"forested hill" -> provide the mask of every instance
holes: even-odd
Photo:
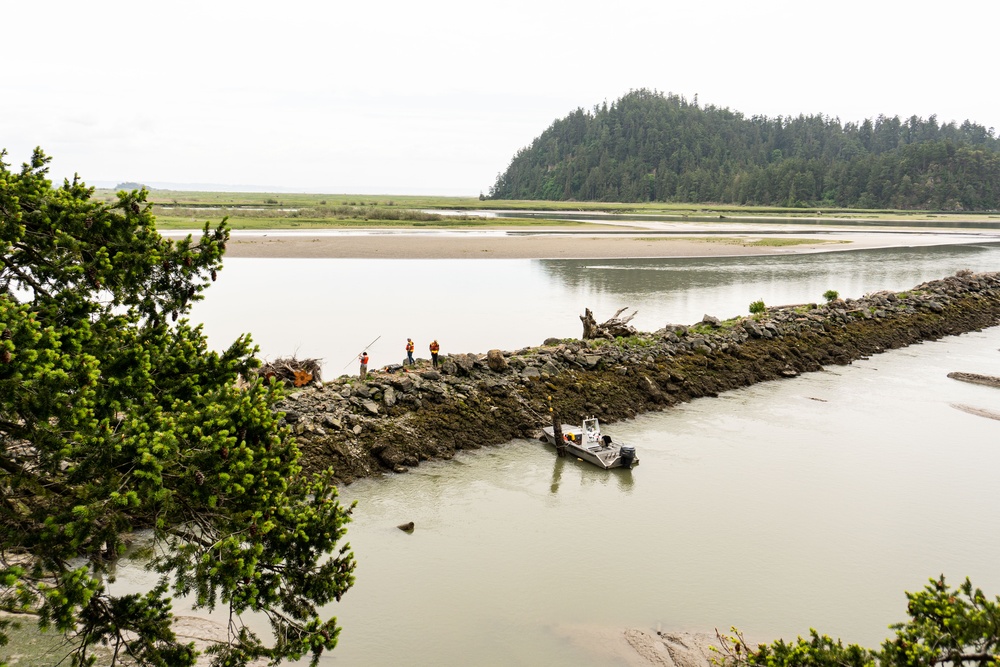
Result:
[[[676,95],[640,90],[586,112],[580,108],[554,123],[528,147],[518,152],[490,190],[489,198],[639,202],[643,201],[706,202],[749,205],[950,210],[991,210],[1000,208],[1000,142],[993,130],[971,122],[938,124],[936,117],[885,118],[845,123],[820,115],[790,118],[746,117],[729,109],[698,105]]]

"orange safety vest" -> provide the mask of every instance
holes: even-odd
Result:
[[[362,365],[367,365],[369,360],[369,359],[368,355],[363,355],[360,360]]]
[[[430,351],[433,353],[435,353],[439,351],[439,344],[435,342],[432,342],[429,347]]]

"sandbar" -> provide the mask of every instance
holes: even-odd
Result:
[[[715,257],[827,252],[891,247],[1000,242],[1000,234],[948,232],[867,232],[863,231],[783,233],[777,238],[814,241],[789,245],[764,245],[757,242],[773,237],[766,234],[715,234],[710,238],[693,231],[684,235],[662,234],[646,231],[630,233],[560,232],[535,231],[529,234],[498,231],[487,233],[379,232],[341,234],[321,231],[289,230],[243,233],[237,230],[232,233],[226,252],[228,257],[266,258],[461,259],[570,259]]]

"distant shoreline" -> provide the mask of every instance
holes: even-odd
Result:
[[[782,239],[796,241],[795,245],[751,245],[772,236],[766,233],[748,233],[716,234],[710,239],[699,236],[697,229],[683,236],[657,236],[647,231],[637,231],[633,234],[602,234],[591,231],[551,234],[535,232],[529,235],[467,233],[437,234],[396,232],[390,233],[347,234],[311,233],[306,230],[276,230],[251,234],[232,233],[225,256],[240,258],[340,258],[385,259],[582,259],[722,257],[795,254],[895,247],[925,246],[1000,242],[1000,233],[979,232],[975,233],[917,231],[901,233],[850,231],[817,233],[813,230],[780,235]]]

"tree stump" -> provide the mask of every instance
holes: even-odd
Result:
[[[292,356],[291,358],[281,358],[266,364],[256,370],[257,374],[269,381],[275,379],[284,381],[298,387],[305,386],[312,382],[322,383],[320,373],[320,359],[310,359],[300,360]]]
[[[580,316],[583,326],[583,340],[588,340],[601,338],[612,340],[617,337],[626,337],[636,335],[637,331],[628,324],[637,314],[637,310],[625,318],[619,317],[628,307],[622,307],[611,318],[598,325],[589,307],[585,309],[585,314]]]

